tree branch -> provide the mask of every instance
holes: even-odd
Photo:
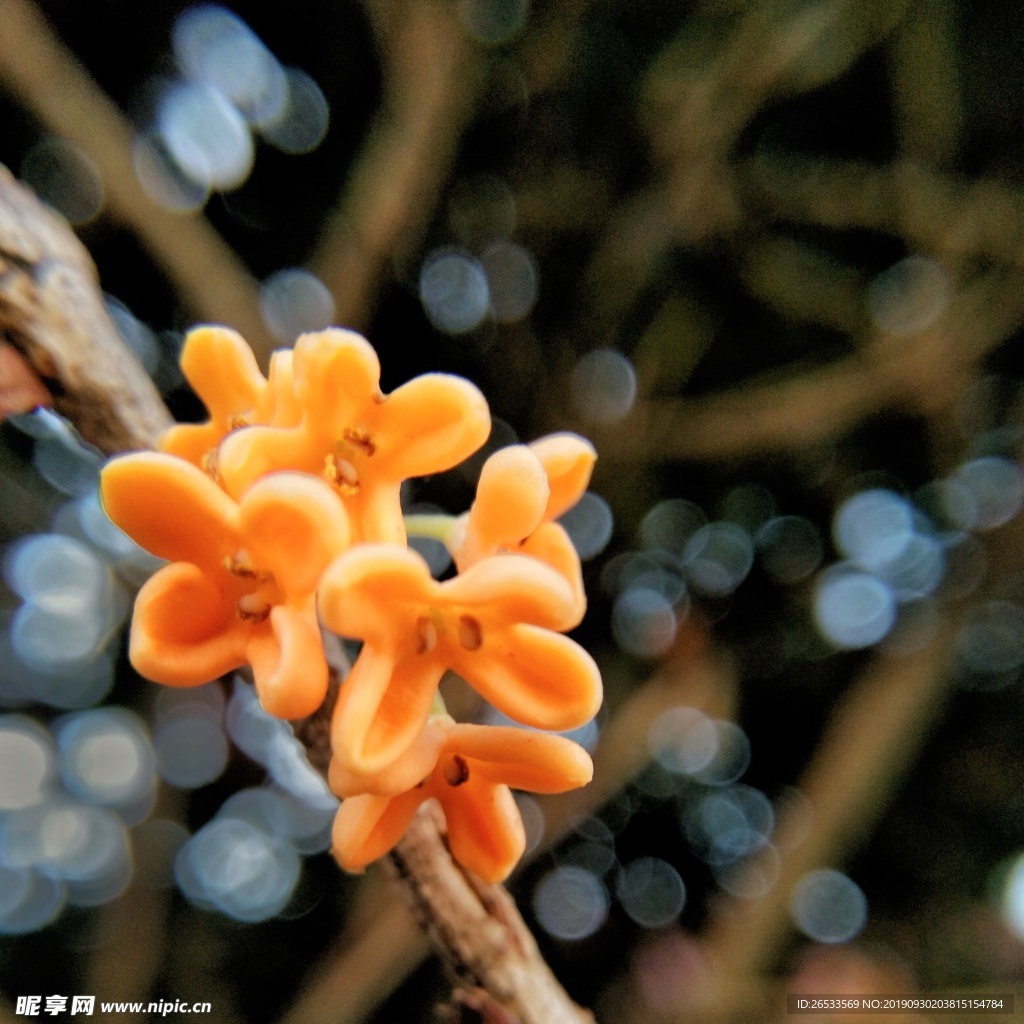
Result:
[[[512,898],[502,886],[485,884],[455,863],[451,856],[442,812],[432,800],[420,809],[402,840],[386,861],[387,871],[400,882],[408,905],[450,972],[464,985],[483,988],[505,1009],[525,1024],[592,1024],[593,1016],[570,1000],[544,961]]]
[[[150,446],[172,420],[149,377],[125,345],[107,313],[98,286],[98,275],[87,251],[63,223],[0,167],[0,334],[16,348],[49,386],[56,409],[74,423],[84,438],[106,452]]]

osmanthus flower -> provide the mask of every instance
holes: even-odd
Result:
[[[294,394],[301,418],[293,425],[256,426],[230,434],[218,450],[218,469],[223,486],[236,499],[266,473],[288,468],[317,475],[330,483],[348,508],[355,541],[406,542],[398,490],[403,480],[451,469],[483,444],[491,428],[488,407],[481,393],[470,382],[447,374],[428,374],[415,378],[386,396],[379,388],[380,366],[374,349],[355,332],[334,328],[301,336],[293,349]]]
[[[189,331],[180,355],[180,365],[184,375],[209,412],[209,420],[200,424],[178,424],[165,431],[157,443],[160,450],[183,458],[216,476],[216,452],[223,438],[233,430],[256,423],[295,423],[298,418],[292,393],[291,368],[291,352],[284,350],[274,353],[271,358],[269,380],[263,376],[250,347],[237,331],[222,326],[202,326]]]
[[[351,772],[334,760],[330,770],[331,787],[343,799],[333,830],[333,853],[344,869],[358,871],[393,848],[404,833],[420,805],[431,797],[439,802],[446,817],[450,845],[454,859],[489,883],[504,881],[525,850],[525,832],[510,788],[539,793],[560,793],[589,783],[593,770],[590,757],[580,746],[562,737],[511,727],[456,724],[446,715],[431,718],[417,743],[398,763],[375,778]]]
[[[277,473],[257,482],[237,504],[206,473],[182,459],[163,453],[136,453],[113,459],[101,473],[101,497],[109,518],[145,549],[172,562],[158,570],[139,591],[131,629],[130,659],[140,674],[154,681],[182,687],[201,684],[243,665],[252,665],[257,692],[267,712],[290,720],[308,715],[320,705],[326,692],[327,674],[315,604],[315,591],[324,567],[350,544],[348,516],[330,487],[316,478],[296,473]]]
[[[332,748],[344,768],[361,773],[380,772],[410,748],[428,718],[436,689],[445,670],[454,670],[504,714],[527,725],[560,731],[578,727],[591,719],[601,704],[602,688],[598,668],[584,649],[558,631],[571,627],[576,617],[576,599],[571,583],[539,559],[495,554],[448,581],[435,581],[426,562],[416,551],[395,545],[368,544],[356,546],[339,556],[325,572],[319,588],[319,613],[325,625],[339,635],[364,641],[361,651],[340,692],[332,723]]]
[[[528,446],[515,445],[498,450],[484,463],[472,508],[456,523],[449,545],[456,565],[461,572],[484,558],[499,552],[523,553],[540,559],[562,573],[572,584],[576,597],[577,618],[573,626],[582,619],[586,605],[579,557],[566,531],[556,520],[579,501],[589,482],[596,456],[593,446],[581,436],[561,432],[541,439]]]

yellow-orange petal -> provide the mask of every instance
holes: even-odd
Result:
[[[286,470],[318,475],[323,468],[323,451],[312,443],[301,428],[283,429],[267,426],[257,425],[237,430],[225,437],[219,448],[217,458],[217,471],[224,490],[237,500],[258,480],[271,473]]]
[[[111,520],[142,547],[159,557],[189,562],[208,568],[219,564],[224,557],[235,552],[240,546],[237,525],[237,507],[208,476],[195,466],[171,455],[152,452],[141,452],[118,457],[108,462],[101,473],[100,492],[104,507]]]
[[[363,776],[384,770],[409,750],[427,722],[434,696],[444,669],[443,662],[428,656],[410,656],[396,660],[387,652],[366,644],[340,690],[333,717],[331,733],[332,750],[341,765]]]
[[[375,481],[371,476],[356,498],[349,503],[354,521],[360,532],[359,540],[364,543],[383,543],[404,546],[407,541],[405,525],[401,506],[400,483],[389,481]]]
[[[298,402],[304,411],[306,422],[314,424],[317,430],[326,436],[341,438],[345,429],[352,426],[355,416],[379,398],[380,364],[375,351],[367,341],[354,331],[330,328],[319,332],[304,334],[296,341],[293,351],[293,371]]]
[[[439,586],[432,578],[426,562],[415,551],[395,545],[363,544],[352,548],[335,559],[323,574],[320,584],[318,606],[321,617],[329,629],[343,636],[362,639],[399,642],[412,624],[400,615],[388,613],[405,605],[416,605],[438,601]]]
[[[572,619],[565,628],[573,628],[581,622],[586,610],[587,602],[579,556],[567,532],[558,522],[544,522],[534,531],[518,549],[521,554],[536,558],[548,565],[569,581],[574,593],[575,607]]]
[[[455,788],[439,783],[432,787],[444,809],[452,854],[456,861],[473,872],[486,882],[497,883],[507,878],[525,850],[526,840],[520,813],[510,790],[471,772],[465,782]]]
[[[266,383],[251,349],[242,336],[235,331],[223,326],[203,325],[188,332],[180,356],[180,363],[183,374],[201,398],[213,418],[226,417],[252,408]]]
[[[541,522],[550,494],[547,476],[539,459],[527,446],[515,445],[498,450],[485,461],[477,487],[476,495],[464,526],[463,538],[455,553],[455,560],[461,571],[501,549],[516,546],[531,534]]]
[[[268,385],[257,404],[255,422],[280,427],[291,427],[296,425],[302,420],[302,409],[295,392],[292,350],[276,350],[271,355],[268,376]]]
[[[592,779],[593,765],[589,754],[579,745],[564,737],[527,729],[511,727],[458,724],[449,729],[444,747],[471,760],[475,768],[493,781],[517,789],[548,794],[564,792],[588,784]]]
[[[547,474],[551,491],[545,515],[546,521],[558,518],[579,501],[589,484],[597,454],[592,444],[584,438],[575,434],[566,432],[546,436],[530,444],[530,448],[542,463]]]
[[[205,683],[245,664],[248,632],[240,627],[232,599],[197,566],[184,562],[177,562],[159,569],[142,587],[137,597],[131,629],[129,654],[132,664],[141,675],[153,681],[176,686],[190,686]]]
[[[479,610],[481,617],[504,622],[527,622],[557,630],[568,628],[573,624],[577,603],[571,584],[562,575],[538,560],[517,555],[494,555],[478,562],[463,573],[439,585],[444,603]]]
[[[263,708],[274,717],[292,720],[307,717],[319,707],[326,695],[328,674],[318,623],[310,600],[308,607],[301,610],[279,604],[271,609],[268,628],[254,630],[246,648],[246,659],[252,666],[256,691]]]
[[[160,435],[156,446],[159,451],[182,458],[195,465],[199,466],[206,455],[220,443],[226,431],[226,427],[208,422],[201,424],[177,424],[169,428]]]
[[[449,374],[425,374],[409,381],[385,397],[382,402],[369,412],[369,425],[377,440],[376,458],[387,467],[386,472],[390,479],[398,481],[411,477],[427,475],[449,469],[461,462],[484,444],[490,432],[490,413],[485,399],[478,389],[467,380]]]
[[[370,773],[356,772],[344,765],[338,757],[332,757],[329,768],[329,786],[339,798],[369,793],[381,795],[396,795],[414,788],[429,776],[436,765],[444,741],[452,722],[446,715],[439,719],[431,718],[406,752],[388,767],[378,772]]]
[[[350,537],[348,517],[340,500],[327,484],[315,477],[297,473],[284,472],[273,474],[256,482],[241,499],[238,516],[243,543],[261,569],[271,572],[286,593],[310,594],[315,590],[325,567],[349,545]]]
[[[334,822],[332,838],[332,854],[345,871],[360,872],[369,864],[390,851],[402,837],[421,803],[427,798],[426,791],[415,789],[397,796],[362,795],[351,797],[343,801]]]
[[[567,636],[526,624],[518,624],[486,634],[482,648],[470,653],[451,647],[450,667],[465,678],[477,691],[505,714],[519,722],[538,728],[560,731],[576,728],[588,722],[599,710],[602,698],[602,685],[599,670],[588,653]]]

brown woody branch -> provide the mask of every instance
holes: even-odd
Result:
[[[485,884],[455,863],[448,847],[443,814],[432,800],[420,809],[402,840],[386,861],[387,870],[399,881],[414,915],[449,970],[463,986],[484,988],[498,1005],[523,1024],[593,1024],[593,1015],[572,1003],[542,958],[536,943],[504,886]]]
[[[149,446],[172,421],[150,379],[125,345],[107,313],[99,289],[97,272],[85,248],[61,221],[0,167],[0,336],[20,352],[53,393],[55,408],[75,424],[84,438],[106,452]]]

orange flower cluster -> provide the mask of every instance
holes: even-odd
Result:
[[[141,545],[168,561],[139,591],[132,626],[129,656],[139,673],[175,687],[201,684],[243,665],[251,665],[258,697],[268,713],[287,719],[306,717],[322,704],[328,681],[320,625],[363,645],[338,699],[332,723],[331,786],[343,800],[334,832],[335,855],[343,866],[356,871],[394,846],[422,801],[436,798],[446,814],[453,853],[460,862],[490,882],[505,878],[523,852],[525,837],[510,787],[550,794],[589,782],[592,767],[587,753],[563,737],[535,730],[571,730],[592,718],[601,703],[601,679],[590,656],[563,633],[580,623],[585,607],[579,558],[557,518],[575,504],[587,486],[596,453],[587,441],[569,433],[498,451],[483,466],[475,501],[465,516],[408,522],[443,538],[452,552],[458,574],[440,583],[408,542],[399,496],[403,480],[448,470],[480,448],[491,430],[487,402],[470,382],[444,374],[422,375],[385,396],[376,353],[361,336],[339,328],[303,335],[291,351],[275,352],[265,378],[243,338],[227,328],[203,327],[190,332],[181,355],[183,372],[209,411],[208,422],[174,426],[154,452],[128,454],[111,461],[102,473],[101,495],[110,518]],[[457,724],[437,708],[437,686],[446,670],[454,670],[498,709],[530,729]]]

